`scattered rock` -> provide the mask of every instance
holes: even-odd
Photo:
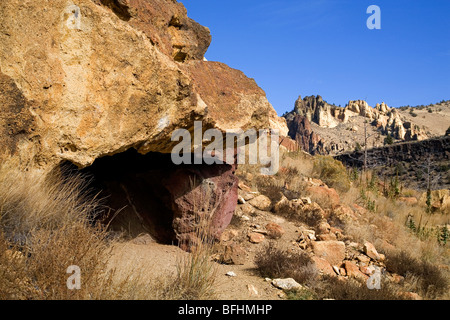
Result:
[[[259,295],[259,293],[255,286],[250,284],[248,284],[247,287],[249,294],[251,297],[255,297]]]
[[[278,288],[284,290],[297,290],[302,288],[302,286],[293,279],[291,278],[288,278],[284,279],[276,279],[272,280],[272,285],[273,285]]]
[[[346,255],[345,250],[345,246],[344,242],[338,241],[317,241],[312,243],[313,247],[313,251],[315,255],[328,261],[332,265],[340,266]]]
[[[329,262],[328,261],[317,256],[313,256],[312,259],[314,263],[316,268],[321,272],[326,275],[336,275],[333,268]]]
[[[276,239],[278,239],[282,237],[285,232],[285,230],[279,225],[275,223],[271,222],[265,226],[266,231],[267,229],[267,234],[269,238]]]
[[[359,267],[360,271],[366,275],[371,276],[376,270],[374,266],[372,265],[370,266],[361,266]]]
[[[238,195],[238,204],[245,204],[246,202],[246,200],[240,195]]]
[[[336,267],[338,266],[333,266],[333,269],[337,275],[340,275],[340,268]]]
[[[370,258],[365,255],[359,255],[355,258],[359,261],[364,263],[368,263],[370,262]]]
[[[233,265],[243,265],[245,262],[247,257],[247,253],[246,252],[242,247],[237,244],[232,244],[226,245],[224,246],[221,254],[220,255],[219,262],[224,264]]]
[[[361,279],[363,280],[367,280],[368,277],[361,272],[356,264],[350,261],[345,261],[344,263],[344,267],[346,271],[347,276],[353,278]]]
[[[238,235],[238,231],[236,230],[226,229],[222,234],[220,238],[220,240],[224,242],[228,242],[230,241]]]
[[[363,248],[363,250],[366,255],[372,259],[377,261],[380,260],[380,257],[376,249],[373,244],[369,242],[365,242]]]
[[[237,274],[235,273],[236,272],[230,271],[226,273],[226,276],[233,277],[237,277]]]
[[[327,234],[321,234],[317,236],[318,240],[321,241],[332,241],[337,240],[337,238],[335,234],[329,233]]]
[[[255,208],[247,202],[247,203],[244,204],[240,206],[241,210],[244,215],[251,215],[255,213]]]
[[[253,232],[249,234],[248,235],[249,240],[251,243],[258,244],[264,241],[265,240],[265,236],[264,235],[260,233]]]
[[[264,211],[268,211],[271,209],[272,205],[272,204],[271,200],[267,197],[263,195],[260,195],[248,202],[254,207],[260,210]]]
[[[331,226],[324,220],[320,222],[317,227],[317,230],[319,234],[328,234],[330,232]]]

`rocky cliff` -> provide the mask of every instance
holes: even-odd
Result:
[[[366,142],[365,135],[370,138],[368,142],[370,147],[382,145],[385,137],[389,136],[398,141],[420,141],[429,137],[425,129],[406,119],[397,109],[388,107],[385,103],[377,104],[374,108],[368,105],[366,101],[361,100],[349,101],[346,107],[342,107],[327,103],[321,96],[310,96],[304,98],[298,97],[293,111],[284,115],[287,121],[291,139],[298,139],[303,136],[303,132],[295,132],[298,120],[297,115],[306,118],[311,124],[311,129],[314,133],[316,143],[303,150],[311,153],[336,154],[355,149],[358,145],[363,146]]]
[[[192,129],[195,120],[202,121],[204,128],[216,128],[220,130],[276,127],[287,133],[286,123],[279,119],[264,92],[253,80],[221,63],[205,61],[204,55],[211,41],[209,29],[188,18],[185,6],[174,0],[75,0],[68,2],[57,0],[32,1],[10,0],[0,2],[0,115],[2,152],[20,159],[34,168],[48,172],[64,162],[75,164],[79,168],[90,167],[97,159],[135,149],[141,154],[158,153],[170,153],[175,143],[171,141],[172,132],[179,128]],[[198,169],[189,171],[201,181],[216,176],[226,175],[225,198],[235,199],[237,178],[229,178],[234,168],[225,165],[220,170]],[[235,207],[218,205],[218,195],[210,205],[223,208],[216,212],[222,230],[230,219]],[[183,207],[172,192],[173,207]],[[178,236],[182,228],[173,223]],[[176,173],[177,177],[185,177],[189,174]],[[190,190],[184,190],[184,195],[189,194]],[[183,221],[188,220],[174,214]]]

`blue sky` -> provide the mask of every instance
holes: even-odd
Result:
[[[213,40],[206,56],[207,60],[223,62],[234,68],[241,70],[256,81],[265,91],[269,100],[280,115],[286,111],[291,111],[298,96],[320,95],[329,102],[344,106],[349,100],[364,99],[372,106],[383,101],[392,106],[427,104],[450,99],[450,0],[229,0],[225,1],[205,0],[182,0],[188,11],[188,16],[210,28]],[[370,5],[378,5],[381,10],[381,30],[369,30],[365,24],[370,15],[365,12]]]

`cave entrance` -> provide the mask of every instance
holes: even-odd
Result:
[[[90,166],[79,171],[89,182],[89,188],[92,195],[97,195],[102,201],[102,209],[99,216],[109,227],[111,231],[123,232],[129,237],[134,238],[144,233],[148,234],[155,240],[160,243],[170,244],[176,242],[176,236],[172,226],[173,220],[173,212],[170,206],[171,200],[171,195],[162,183],[168,171],[173,170],[175,166],[172,162],[170,154],[150,153],[145,155],[139,154],[134,148],[112,156],[106,156],[98,159]]]
[[[235,174],[235,165],[223,164],[189,164],[175,165],[171,158],[171,154],[151,153],[144,155],[138,153],[134,148],[122,153],[97,159],[91,166],[78,171],[89,182],[88,186],[92,197],[96,196],[102,200],[102,209],[98,216],[108,225],[110,230],[122,232],[133,238],[145,233],[149,234],[157,242],[167,244],[177,244],[186,249],[197,240],[196,231],[200,221],[208,221],[208,234],[217,239],[230,222],[237,204],[238,186],[238,180]]]

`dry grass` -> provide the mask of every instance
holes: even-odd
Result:
[[[342,281],[335,277],[325,276],[323,279],[323,283],[318,287],[314,289],[315,294],[317,299],[353,300],[401,300],[403,299],[398,290],[391,284],[387,282],[382,282],[380,290],[370,290],[365,283],[362,283],[353,279],[349,281]]]
[[[148,269],[130,267],[119,271],[114,266],[109,264],[112,246],[121,239],[113,239],[105,228],[95,223],[94,217],[100,203],[95,199],[88,199],[84,195],[88,193],[81,178],[73,175],[63,180],[58,172],[48,174],[19,167],[18,163],[9,160],[0,164],[0,280],[0,299],[55,300],[93,300],[121,299],[125,300],[152,299],[181,299],[210,298],[213,293],[214,272],[210,262],[207,248],[201,244],[197,246],[188,259],[179,261],[177,274],[164,279],[155,280],[148,277]],[[72,275],[67,273],[68,266],[78,266],[81,271],[81,289],[70,290],[67,285],[67,280]]]
[[[386,267],[388,271],[398,274],[406,278],[406,282],[414,282],[414,287],[419,290],[421,296],[431,299],[435,299],[446,293],[448,289],[448,280],[438,267],[428,262],[419,260],[410,256],[409,254],[404,251],[397,253],[390,253],[387,257]],[[408,280],[413,279],[413,281]]]
[[[218,269],[216,263],[211,259],[214,252],[214,245],[215,241],[211,231],[212,215],[213,211],[210,207],[211,191],[208,187],[199,186],[201,192],[194,199],[194,211],[196,215],[194,221],[193,231],[187,243],[180,244],[190,250],[189,255],[178,257],[177,266],[177,272],[167,284],[162,292],[162,298],[168,300],[205,300],[212,299],[216,296],[215,287]],[[195,181],[191,181],[191,188],[197,185]]]

